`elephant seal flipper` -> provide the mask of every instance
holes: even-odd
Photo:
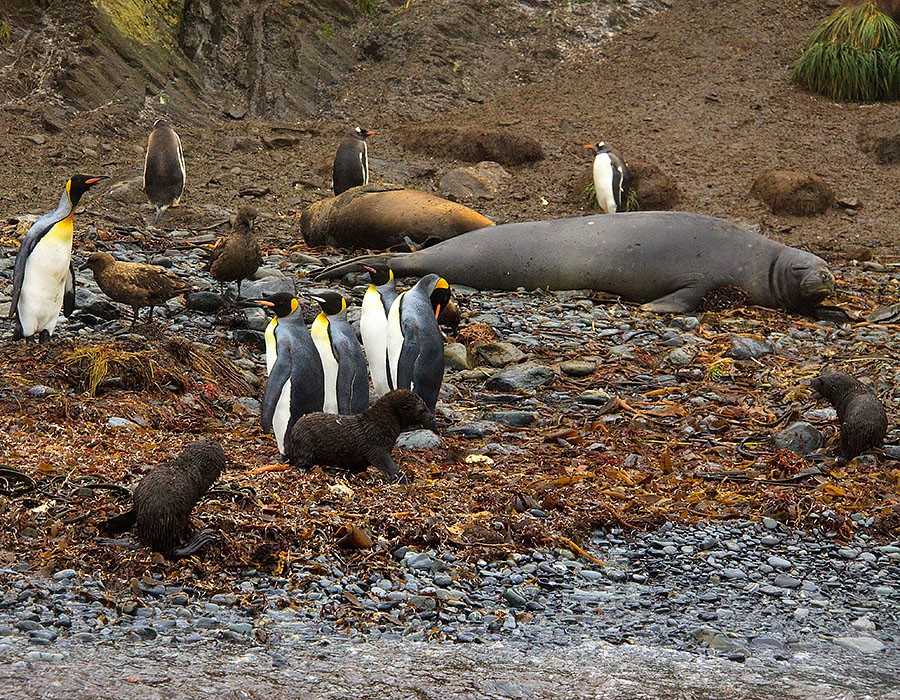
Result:
[[[692,311],[698,306],[704,295],[703,290],[697,287],[692,286],[679,289],[669,294],[647,303],[642,304],[640,308],[645,311],[660,313],[687,313]]]

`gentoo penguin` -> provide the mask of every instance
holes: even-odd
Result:
[[[150,307],[146,323],[151,322],[155,306],[163,305],[170,299],[191,291],[191,286],[177,276],[156,266],[146,264],[118,261],[110,254],[105,252],[93,252],[88,259],[85,267],[90,268],[101,291],[115,301],[131,306],[133,310],[132,327],[136,325],[139,308]]]
[[[268,376],[261,411],[261,428],[266,431],[274,431],[279,451],[283,456],[293,423],[302,415],[323,410],[324,396],[324,376],[320,357],[302,317],[299,300],[288,293],[280,292],[251,302],[273,309],[275,316],[265,331],[267,372]]]
[[[626,165],[620,154],[606,143],[602,141],[594,145],[586,145],[585,148],[591,150],[595,155],[593,163],[593,178],[597,202],[603,212],[608,214],[625,211],[630,185],[630,180]]]
[[[338,147],[333,164],[333,188],[336,196],[353,187],[368,184],[368,162],[366,138],[375,132],[363,130],[359,127],[355,127],[347,135]]]
[[[239,298],[242,280],[251,277],[257,270],[262,262],[262,258],[259,243],[253,231],[253,223],[258,211],[250,205],[239,210],[228,236],[219,239],[209,254],[207,269],[213,278],[223,283],[237,281],[237,295]]]
[[[53,333],[58,321],[60,310],[68,317],[74,309],[75,295],[75,279],[71,256],[73,237],[73,213],[81,197],[91,186],[108,177],[78,174],[68,180],[58,205],[53,211],[41,217],[30,227],[21,244],[15,261],[10,316],[15,318],[14,339],[29,338],[37,333],[39,342],[47,340]]]
[[[374,398],[379,398],[390,390],[387,375],[387,315],[393,302],[398,295],[392,270],[384,262],[363,266],[369,273],[372,283],[368,288],[363,298],[360,325],[360,330],[374,390]]]
[[[165,210],[169,207],[178,205],[185,186],[185,167],[180,137],[164,119],[158,119],[149,137],[144,166],[143,181],[143,189],[150,202],[156,207],[155,223],[159,222]]]
[[[322,310],[312,324],[311,334],[321,359],[324,374],[325,392],[324,412],[348,415],[360,413],[368,408],[368,381],[365,357],[361,346],[347,319],[345,299],[339,293],[327,291],[308,296],[318,302]]]
[[[409,389],[421,397],[433,414],[434,412],[444,373],[443,339],[436,319],[443,305],[449,300],[449,283],[437,274],[429,274],[422,278],[409,290],[399,295],[392,305],[388,315],[388,332],[387,336],[389,381],[392,389]]]

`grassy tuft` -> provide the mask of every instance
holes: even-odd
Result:
[[[64,359],[65,366],[75,373],[75,381],[86,389],[91,396],[95,396],[99,386],[108,375],[112,369],[132,379],[133,383],[142,388],[159,388],[155,375],[153,363],[143,353],[120,350],[110,345],[77,348]]]
[[[817,28],[810,38],[806,48],[794,67],[792,77],[800,85],[836,100],[868,102],[900,99],[900,27],[888,16],[878,11],[872,3],[866,2],[856,6],[839,8]]]
[[[584,188],[583,195],[584,199],[592,209],[599,210],[599,206],[596,197],[595,185],[592,181]],[[628,212],[639,211],[640,207],[636,192],[633,188],[629,190],[624,211]]]
[[[380,3],[379,0],[356,0],[357,11],[361,14],[369,15],[374,13],[378,8]]]

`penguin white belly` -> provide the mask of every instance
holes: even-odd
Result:
[[[27,258],[18,305],[19,319],[25,338],[46,329],[52,335],[57,324],[62,305],[71,258],[72,240],[70,236],[64,241],[51,233],[47,234],[40,240]]]
[[[287,427],[290,421],[290,412],[291,381],[289,378],[284,385],[277,403],[273,417],[273,427],[279,452],[285,455],[285,444],[287,436],[286,433]]]
[[[322,363],[324,383],[324,400],[322,412],[338,414],[337,388],[338,362],[333,353],[328,332],[328,320],[320,320],[324,316],[320,314],[313,323],[310,332]]]
[[[388,314],[387,325],[387,346],[388,362],[390,377],[390,384],[396,389],[402,388],[411,390],[411,386],[398,386],[398,365],[404,341],[404,338],[401,325],[401,307],[405,292],[395,299]]]
[[[363,148],[360,157],[363,179],[363,185],[367,185],[369,178],[369,173],[367,153],[367,144],[363,141]]]
[[[275,336],[275,329],[277,325],[277,317],[274,317],[267,327],[264,334],[266,345],[266,354],[267,376],[271,374],[272,369],[277,359],[277,346]]]
[[[613,165],[609,156],[607,153],[599,153],[595,158],[593,166],[593,175],[596,197],[601,209],[607,213],[616,213],[617,209],[615,200],[613,194]]]
[[[360,329],[368,365],[372,379],[374,398],[378,398],[389,391],[387,372],[387,334],[388,324],[380,296],[377,291],[370,290],[365,295],[362,304],[362,310],[360,322]]]

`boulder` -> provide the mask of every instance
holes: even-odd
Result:
[[[492,199],[498,191],[503,181],[510,178],[510,174],[498,163],[484,161],[472,166],[458,168],[450,170],[441,177],[439,184],[442,194],[457,199]]]

